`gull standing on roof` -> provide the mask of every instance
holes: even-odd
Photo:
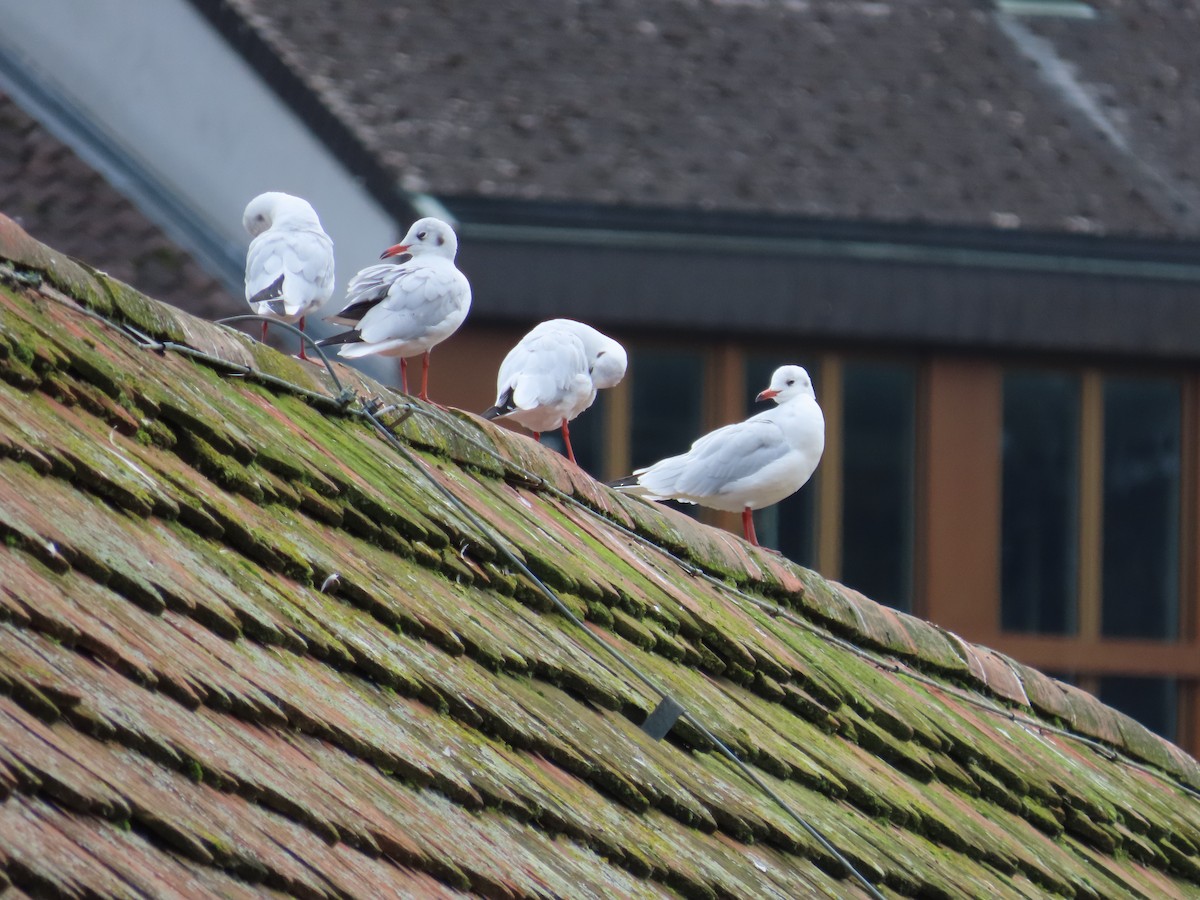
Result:
[[[430,350],[455,332],[465,319],[471,305],[471,289],[467,279],[456,267],[457,238],[451,226],[436,218],[426,216],[412,225],[402,242],[385,250],[380,257],[391,262],[370,266],[357,273],[348,287],[346,305],[327,321],[353,326],[349,330],[318,342],[320,346],[343,344],[338,356],[352,359],[374,354],[400,357],[403,389],[407,392],[407,358],[423,354],[422,380],[419,398],[428,401],[428,378]]]
[[[752,512],[780,501],[804,486],[818,465],[824,448],[824,420],[806,369],[790,364],[774,371],[769,387],[756,396],[757,401],[773,399],[779,406],[753,416],[743,422],[727,425],[696,440],[689,451],[639,470],[611,485],[651,500],[673,499],[724,511],[741,512],[746,539],[757,546]]]
[[[532,431],[538,440],[542,432],[561,427],[568,458],[575,462],[567,424],[592,405],[598,390],[615,386],[625,375],[628,354],[620,344],[588,325],[569,319],[554,319],[539,324],[523,337],[504,359],[498,372],[496,404],[483,413],[484,419],[509,418]]]
[[[306,314],[322,305],[332,294],[334,286],[333,242],[323,229],[314,208],[302,198],[279,192],[266,192],[252,199],[244,210],[243,225],[252,238],[247,254],[244,293],[255,314],[271,316],[285,322],[296,322],[303,333]],[[262,341],[266,341],[268,323],[262,322]],[[299,359],[307,359],[302,338]]]

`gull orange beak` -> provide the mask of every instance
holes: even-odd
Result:
[[[761,402],[772,399],[779,394],[779,390],[767,389],[758,394],[755,399],[756,402]]]
[[[390,247],[381,253],[380,259],[390,258],[402,254],[408,250],[409,245],[405,244],[398,244]]]

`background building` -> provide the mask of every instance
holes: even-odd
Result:
[[[775,364],[799,360],[811,368],[829,424],[829,449],[813,483],[760,524],[760,535],[826,575],[1078,683],[1195,752],[1200,745],[1200,485],[1196,399],[1200,386],[1200,192],[1194,8],[1155,0],[874,2],[455,3],[450,10],[372,1],[182,0],[81,15],[63,0],[2,14],[0,81],[19,107],[75,149],[207,271],[239,294],[242,204],[262,188],[290,190],[312,198],[337,245],[340,284],[422,213],[443,211],[457,221],[476,300],[467,326],[435,354],[434,397],[472,409],[489,404],[499,358],[532,321],[558,314],[588,319],[631,347],[631,376],[573,429],[585,469],[609,476],[683,448],[700,430],[738,418]],[[69,214],[69,229],[95,215],[82,208]],[[35,235],[54,244],[58,236],[27,221]]]

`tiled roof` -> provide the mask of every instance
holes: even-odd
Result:
[[[20,222],[26,230],[65,253],[107,269],[110,274],[160,299],[200,315],[213,318],[244,312],[246,307],[114,187],[5,94],[0,91],[0,212]]]
[[[1005,19],[985,0],[738,2],[707,0],[518,3],[475,0],[432,11],[417,3],[304,0],[194,0],[200,7],[232,7],[409,188],[444,195],[480,195],[590,203],[775,212],[823,217],[1152,235],[1200,233],[1200,198],[1193,186],[1200,145],[1194,95],[1193,8],[1166,0],[1099,0],[1096,22]]]
[[[2,876],[28,894],[430,897],[856,897],[864,892],[797,822],[726,763],[699,725],[711,731],[890,897],[1200,897],[1200,766],[1182,752],[1085,694],[671,511],[615,494],[528,439],[456,412],[387,413],[399,443],[394,446],[350,407],[295,391],[334,395],[330,376],[79,267],[0,217],[0,857]],[[617,649],[691,712],[659,743],[637,728],[659,697],[599,648]],[[503,542],[588,625],[585,635],[496,550]],[[338,369],[359,396],[409,402],[349,370]]]

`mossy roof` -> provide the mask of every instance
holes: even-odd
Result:
[[[30,894],[583,897],[857,897],[865,891],[789,814],[731,767],[705,733],[729,745],[773,792],[835,845],[886,897],[1200,897],[1200,768],[1192,758],[1086,694],[670,511],[615,494],[530,440],[453,411],[389,412],[397,447],[354,410],[317,398],[338,393],[327,373],[149,299],[40,245],[0,216],[0,873]],[[690,712],[661,742],[638,728],[660,697],[600,649],[617,650]],[[496,550],[503,543],[582,620],[587,633],[558,611],[530,579]],[[344,368],[340,375],[356,394],[403,407],[408,401]]]

